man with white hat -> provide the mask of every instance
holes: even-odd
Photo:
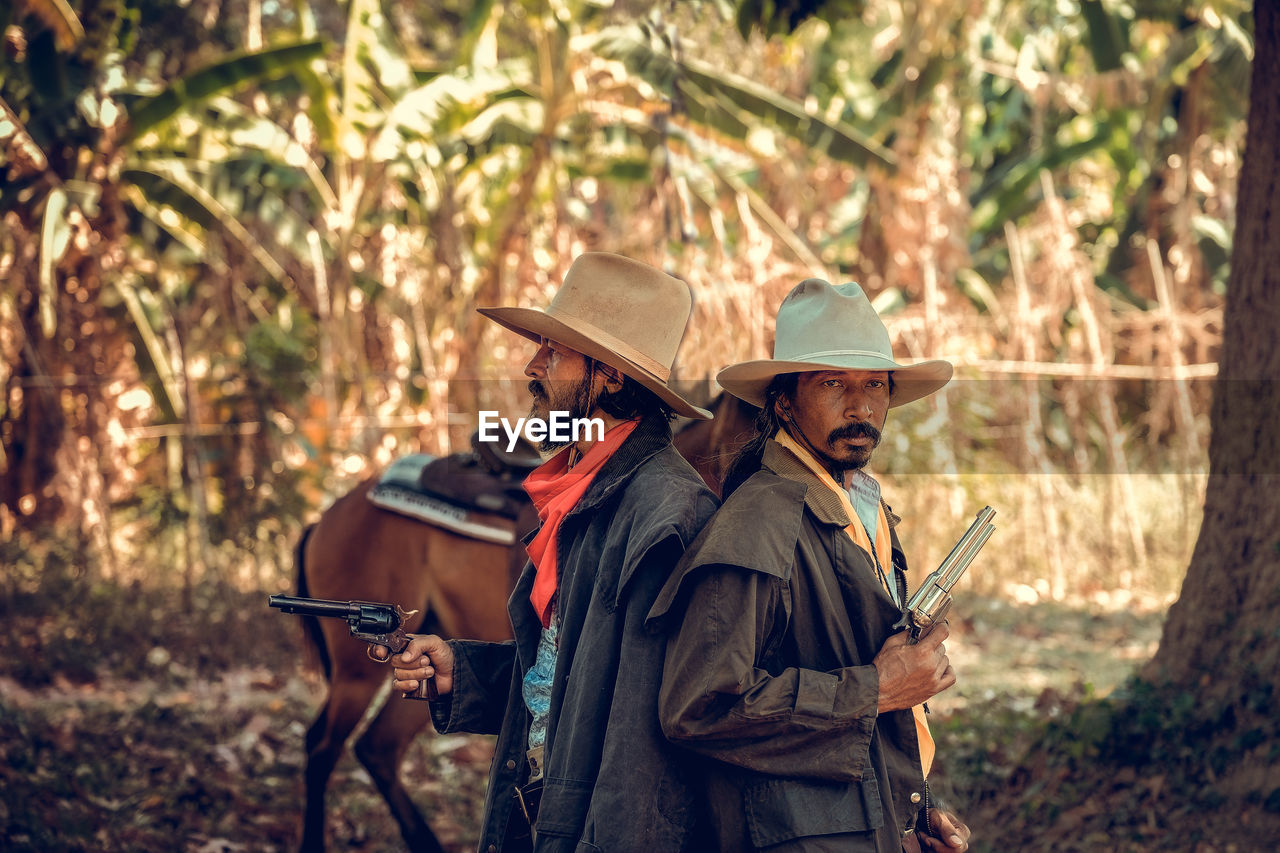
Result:
[[[515,642],[445,641],[435,636],[417,637],[395,662],[398,689],[415,690],[420,679],[434,677],[440,699],[431,705],[437,730],[498,734],[479,844],[480,851],[700,851],[689,783],[690,756],[665,740],[658,724],[657,699],[663,640],[645,628],[645,617],[684,550],[716,508],[716,498],[671,444],[670,417],[710,418],[710,414],[686,401],[668,386],[672,365],[693,307],[688,285],[647,265],[614,254],[588,253],[576,259],[548,309],[487,308],[480,313],[540,345],[526,369],[534,399],[533,414],[544,419],[554,412],[602,421],[603,436],[587,430],[528,476],[525,485],[539,512],[540,528],[525,541],[530,558],[508,602]]]
[[[949,633],[943,624],[912,646],[896,628],[906,597],[905,560],[894,529],[900,520],[882,502],[878,483],[862,470],[880,440],[889,408],[929,395],[950,381],[952,366],[940,360],[907,366],[895,362],[887,330],[859,286],[808,279],[793,289],[778,310],[774,358],[731,365],[716,377],[728,392],[762,408],[758,435],[739,453],[726,479],[724,504],[691,547],[650,613],[653,621],[672,624],[658,709],[667,736],[703,757],[707,811],[721,851],[901,851],[966,849],[970,830],[932,800],[926,782],[934,752],[922,704],[957,680],[941,643]]]

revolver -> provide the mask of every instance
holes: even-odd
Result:
[[[901,619],[895,624],[894,628],[906,628],[909,632],[908,642],[913,644],[929,633],[938,622],[944,619],[952,604],[951,589],[963,574],[994,531],[994,526],[990,522],[996,511],[988,506],[978,513],[976,519],[936,570],[932,572],[909,599]]]
[[[287,614],[346,619],[352,637],[370,644],[365,652],[371,660],[382,663],[390,660],[392,656],[403,651],[409,643],[409,636],[404,630],[404,624],[417,610],[405,612],[398,605],[360,601],[338,601],[283,595],[270,595],[269,606]],[[417,690],[403,694],[405,698],[435,701],[438,697],[433,677],[420,681]],[[373,651],[375,645],[387,649],[388,655],[384,660],[376,657]]]

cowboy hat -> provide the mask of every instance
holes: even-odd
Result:
[[[897,406],[921,398],[938,390],[950,380],[954,369],[948,361],[934,360],[911,365],[898,364],[894,359],[888,331],[858,284],[852,282],[834,286],[824,280],[813,278],[801,282],[784,299],[778,310],[773,358],[743,362],[726,367],[717,376],[718,383],[731,394],[759,407],[765,406],[765,390],[776,376],[787,373],[829,370],[883,370],[893,372],[894,390],[889,406]]]
[[[688,284],[643,263],[611,253],[584,253],[574,261],[547,309],[498,307],[477,309],[482,315],[531,340],[551,339],[608,365],[643,385],[679,414],[690,418],[711,419],[711,413],[685,400],[668,386],[674,359],[692,310],[692,299]]]

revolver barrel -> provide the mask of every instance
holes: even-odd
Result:
[[[279,594],[269,596],[269,606],[280,609],[284,614],[324,617],[333,617],[345,619],[352,615],[358,615],[359,608],[350,602],[304,598]]]
[[[950,591],[967,569],[994,531],[991,521],[996,511],[988,506],[979,512],[975,520],[941,564],[914,593],[908,602],[902,618],[895,627],[909,627],[911,634],[911,642],[915,642],[943,618],[950,607],[952,601]]]
[[[988,506],[979,512],[974,521],[938,569],[938,586],[948,593],[963,574],[994,531],[994,527],[990,522],[996,511]]]

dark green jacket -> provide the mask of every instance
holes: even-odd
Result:
[[[672,445],[669,425],[660,417],[644,420],[600,471],[577,506],[564,518],[557,542],[559,645],[546,740],[546,774],[537,827],[537,851],[676,851],[705,849],[693,836],[697,814],[689,784],[690,755],[667,742],[658,726],[657,699],[663,657],[663,639],[645,629],[645,617],[682,553],[717,507],[714,495]],[[521,693],[522,679],[535,660],[541,625],[529,600],[535,573],[528,563],[508,603],[516,640],[497,644],[455,640],[455,686],[449,701],[433,703],[433,719],[440,732],[466,731],[499,735],[490,776],[479,850],[502,850],[515,785],[523,781],[529,717]]]
[[[709,811],[722,850],[901,851],[903,834],[914,825],[926,797],[913,714],[908,710],[878,715],[878,676],[872,661],[902,614],[878,579],[872,559],[843,532],[850,522],[837,497],[788,451],[773,441],[766,446],[762,468],[732,493],[692,546],[656,603],[651,617],[669,623],[679,620],[668,645],[659,709],[663,730],[672,740],[702,756]],[[897,537],[892,533],[893,576],[905,601],[905,563]],[[890,513],[891,530],[899,520]]]

